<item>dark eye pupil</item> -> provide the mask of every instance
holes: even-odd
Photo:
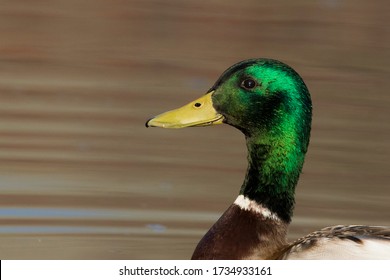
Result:
[[[254,80],[250,79],[247,79],[242,82],[242,86],[246,89],[251,89],[255,87],[256,86],[256,82]]]

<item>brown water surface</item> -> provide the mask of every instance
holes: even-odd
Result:
[[[389,22],[387,1],[320,0],[316,1],[105,1],[25,1],[2,1],[0,8],[0,259],[188,259],[199,239],[236,197],[246,169],[246,152],[243,135],[227,125],[179,130],[146,129],[144,123],[151,116],[183,104],[205,93],[222,71],[239,60],[254,57],[271,57],[288,63],[302,75],[312,93],[314,117],[310,149],[297,191],[295,215],[288,236],[293,239],[325,226],[337,224],[389,225],[390,217],[389,159],[390,111]]]

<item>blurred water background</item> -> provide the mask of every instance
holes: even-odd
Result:
[[[390,18],[388,1],[338,0],[295,1],[221,0],[206,1],[152,0],[101,0],[13,1],[1,0],[0,8],[0,259],[188,259],[200,238],[236,197],[246,171],[246,148],[241,133],[226,125],[178,130],[148,129],[143,125],[149,117],[184,104],[204,94],[227,67],[240,60],[256,57],[268,57],[284,61],[300,73],[311,91],[314,107],[314,116],[310,149],[297,190],[296,209],[288,238],[293,239],[325,226],[337,224],[389,225],[390,216],[389,157]]]

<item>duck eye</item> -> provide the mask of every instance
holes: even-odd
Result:
[[[248,90],[252,89],[257,85],[256,81],[255,81],[252,79],[248,78],[248,79],[243,80],[241,84],[241,87],[245,89],[249,89]]]

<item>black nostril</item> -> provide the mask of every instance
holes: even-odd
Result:
[[[198,102],[193,105],[198,108],[201,107],[202,104]]]

